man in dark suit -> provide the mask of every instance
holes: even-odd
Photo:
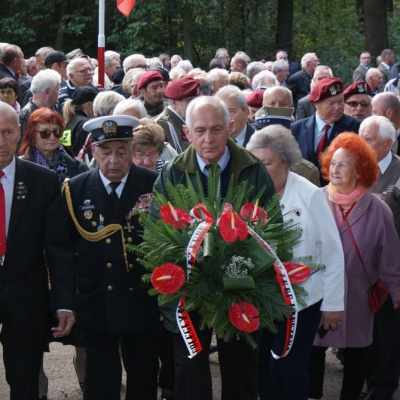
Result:
[[[304,159],[306,159],[319,167],[319,155],[331,142],[339,133],[347,131],[358,132],[360,121],[344,114],[343,81],[338,78],[325,78],[316,83],[308,100],[314,102],[317,110],[315,114],[311,117],[300,120],[296,122],[292,125],[292,132],[298,143]],[[326,181],[321,179],[321,186],[326,185]]]
[[[298,62],[292,61],[288,59],[288,55],[286,51],[281,49],[276,51],[276,60],[282,60],[288,62],[289,66],[289,73],[286,79],[286,83],[290,76],[301,70],[301,68]]]
[[[378,67],[382,74],[382,82],[380,88],[379,87],[380,92],[383,92],[386,84],[391,78],[390,75],[390,70],[392,65],[393,65],[395,57],[393,50],[389,49],[384,49],[381,54],[382,60],[382,61]]]
[[[139,126],[139,120],[129,116],[107,116],[93,119],[84,124],[84,129],[91,133],[93,142],[92,151],[98,167],[90,172],[77,176],[63,186],[71,224],[71,235],[76,253],[77,269],[77,301],[76,306],[77,320],[81,328],[86,348],[86,370],[84,394],[85,400],[120,400],[122,371],[119,353],[120,342],[124,350],[124,360],[127,373],[126,399],[156,400],[159,344],[159,312],[156,298],[148,295],[149,285],[142,282],[141,277],[146,270],[136,262],[136,255],[125,250],[125,244],[140,244],[142,228],[138,220],[138,211],[146,211],[151,201],[153,183],[157,176],[156,172],[132,164],[132,128]]]
[[[10,77],[18,81],[18,77],[17,75],[22,69],[25,62],[24,55],[19,47],[15,45],[10,44],[10,45],[4,47],[0,57],[0,79],[7,77]]]
[[[179,154],[188,148],[190,144],[183,130],[183,126],[185,122],[186,109],[190,102],[195,98],[200,95],[200,85],[198,80],[191,77],[185,77],[183,78],[175,79],[169,83],[165,90],[165,96],[170,100],[169,104],[159,116],[154,120],[164,129],[165,139]]]
[[[400,360],[398,356],[400,352],[400,314],[394,309],[392,299],[390,295],[374,318],[373,341],[369,351],[369,360],[367,372],[367,395],[363,399],[391,399],[398,388],[400,375]],[[390,120],[382,116],[371,116],[363,121],[360,127],[359,135],[365,138],[367,142],[376,153],[380,171],[377,183],[367,190],[375,194],[388,204],[393,213],[396,230],[400,238],[400,158],[390,151],[396,138],[396,130]]]
[[[316,68],[319,64],[318,58],[315,53],[306,53],[302,58],[301,62],[302,70],[292,75],[288,80],[287,85],[288,89],[292,91],[293,99],[296,108],[299,100],[307,95],[310,91],[310,85],[314,72]]]
[[[371,57],[370,53],[365,51],[360,54],[360,58],[359,59],[360,63],[358,67],[355,70],[353,74],[353,82],[364,81],[366,80],[366,74],[368,70],[370,67],[371,61]]]
[[[10,399],[16,400],[39,399],[39,374],[43,353],[48,344],[49,284],[50,279],[53,309],[57,314],[59,325],[52,329],[54,337],[61,337],[68,334],[75,321],[72,311],[74,304],[74,277],[72,248],[65,233],[65,225],[58,179],[54,172],[18,158],[14,156],[20,136],[17,112],[6,103],[0,102],[0,158],[1,186],[4,191],[5,207],[0,212],[1,220],[5,217],[0,228],[6,235],[6,249],[0,246],[0,304],[1,342],[3,346],[3,355],[7,381],[10,386]],[[1,246],[5,243],[0,235]]]
[[[216,96],[225,103],[229,111],[231,120],[234,120],[234,126],[231,132],[231,138],[237,143],[244,147],[245,147],[256,129],[248,122],[249,110],[246,101],[246,97],[238,87],[231,85],[229,85],[222,88],[218,91]]]

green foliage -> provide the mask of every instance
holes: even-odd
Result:
[[[219,47],[226,47],[232,56],[237,50],[244,50],[255,60],[262,56],[273,61],[276,47],[275,40],[277,29],[277,0],[210,0],[206,1],[196,0],[137,0],[132,14],[127,18],[117,11],[116,0],[106,0],[105,24],[106,48],[118,51],[124,57],[133,53],[142,53],[146,56],[156,56],[162,53],[179,54],[186,58],[184,26],[189,26],[192,33],[189,43],[192,49],[192,63],[205,69]],[[41,46],[53,46],[66,52],[78,47],[95,58],[97,54],[98,15],[98,1],[80,0],[74,3],[63,0],[3,0],[0,21],[0,41],[19,44],[28,58]],[[358,55],[365,48],[362,18],[354,0],[327,1],[323,0],[295,0],[294,5],[293,32],[293,49],[290,59],[299,61],[305,52],[316,52],[322,64],[329,65],[336,76],[342,77],[346,84],[351,82],[352,73],[358,64]],[[396,51],[400,50],[398,42],[399,6],[396,2],[394,12],[388,14],[389,46]],[[189,7],[189,13],[184,13],[185,7]]]
[[[246,224],[271,245],[269,252],[256,237],[248,233],[243,240],[228,242],[223,238],[217,222],[226,211],[226,206],[232,205],[235,212],[239,214],[243,205],[247,204],[252,189],[245,181],[234,187],[232,178],[225,200],[220,197],[220,177],[215,163],[210,171],[208,182],[208,198],[206,199],[202,190],[196,191],[187,175],[186,186],[167,183],[167,198],[157,193],[153,201],[156,209],[166,206],[188,212],[200,204],[204,205],[212,219],[208,231],[203,240],[190,269],[187,262],[189,241],[202,220],[193,217],[186,227],[181,222],[179,230],[170,225],[162,219],[157,219],[147,214],[141,214],[140,219],[144,227],[143,242],[138,246],[127,245],[127,249],[138,254],[138,261],[150,272],[143,277],[144,282],[150,282],[153,271],[165,263],[173,263],[182,268],[188,278],[183,286],[171,294],[161,294],[151,289],[150,294],[159,295],[159,304],[164,304],[177,301],[183,295],[185,299],[185,310],[190,311],[197,310],[202,317],[201,328],[209,327],[215,329],[217,336],[227,341],[231,340],[237,335],[243,336],[251,346],[256,347],[251,336],[232,325],[228,311],[231,306],[237,303],[248,302],[255,306],[259,312],[261,327],[268,329],[272,332],[276,331],[275,322],[283,319],[293,310],[284,301],[275,270],[275,252],[282,261],[289,261],[293,257],[291,249],[300,239],[302,233],[299,227],[283,222],[277,194],[263,207],[268,216],[264,224],[259,220],[252,222],[250,217]],[[304,304],[303,300],[307,295],[306,291],[295,284],[293,288],[300,304]],[[262,195],[262,191],[253,198],[253,205]]]
[[[352,82],[352,75],[359,62],[358,57],[359,53],[364,49],[364,39],[361,33],[363,28],[359,20],[354,0],[343,0],[331,2],[327,2],[322,0],[303,0],[295,2],[295,7],[294,30],[293,34],[295,46],[294,47],[294,58],[299,59],[304,54],[308,52],[315,52],[319,58],[321,64],[330,66],[334,75],[344,80],[346,85]]]

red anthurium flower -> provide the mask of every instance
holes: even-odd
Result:
[[[258,329],[260,323],[259,316],[259,312],[255,306],[247,302],[241,302],[233,305],[229,310],[229,315],[231,323],[238,329],[242,331],[248,332],[252,332]]]
[[[311,269],[310,267],[303,264],[296,263],[290,262],[282,262],[282,263],[286,270],[291,284],[299,284],[307,280],[311,273]]]
[[[160,210],[160,215],[163,221],[172,226],[178,229],[182,228],[181,227],[181,223],[185,227],[192,221],[192,217],[185,211],[179,208],[174,207],[170,202],[168,206],[162,206]]]
[[[190,214],[196,218],[204,220],[207,222],[211,222],[215,220],[214,219],[210,212],[207,209],[204,203],[199,203],[191,210]]]
[[[232,209],[231,211],[225,212],[220,218],[218,222],[218,226],[222,237],[226,242],[235,242],[237,239],[242,240],[246,239],[248,232],[248,228],[246,222],[235,212]]]
[[[152,274],[151,281],[154,288],[159,292],[163,294],[170,294],[175,292],[181,288],[185,282],[186,277],[185,276],[184,270],[180,267],[172,263],[166,263],[161,266],[156,268]]]
[[[268,217],[268,214],[260,207],[258,207],[258,199],[254,205],[254,203],[250,203],[246,204],[241,208],[240,212],[240,216],[246,221],[250,220],[249,219],[253,222],[255,222],[259,221],[260,217],[262,218],[262,224],[265,224],[264,223]]]

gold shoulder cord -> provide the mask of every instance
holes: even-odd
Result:
[[[79,223],[76,217],[73,209],[72,198],[70,189],[69,184],[70,179],[66,179],[63,185],[62,189],[62,193],[65,193],[68,209],[75,226],[77,230],[83,238],[89,241],[93,242],[97,242],[102,240],[110,236],[119,231],[121,231],[122,242],[124,258],[125,258],[126,266],[127,271],[129,272],[127,257],[126,249],[124,244],[125,240],[123,229],[120,224],[111,224],[106,226],[98,232],[89,232],[83,229]]]

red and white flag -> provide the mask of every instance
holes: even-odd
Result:
[[[135,5],[136,0],[117,0],[117,7],[119,11],[127,17],[129,16],[133,9]]]

